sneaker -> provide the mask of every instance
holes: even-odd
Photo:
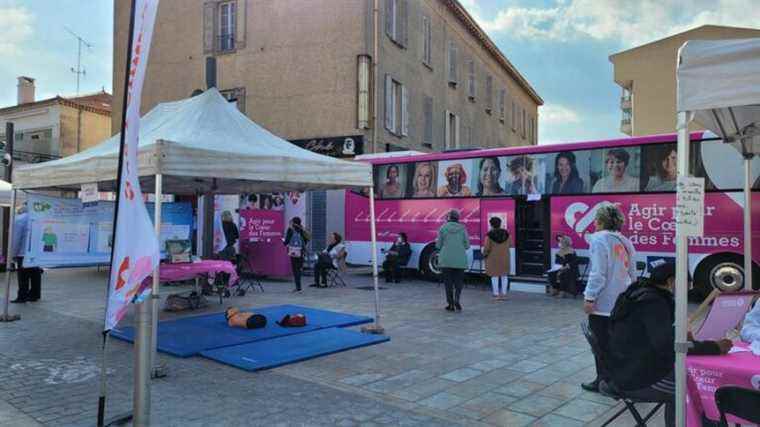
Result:
[[[455,302],[455,307],[456,311],[462,311],[462,306],[457,302],[456,304]]]
[[[450,311],[455,311],[455,307],[453,305],[449,305],[445,307],[445,310]]]
[[[26,303],[27,301],[26,299],[18,298],[15,299],[10,301],[10,303],[15,303],[13,304],[22,303]]]
[[[599,392],[599,379],[595,379],[594,381],[586,383],[582,383],[581,386],[582,389],[592,392]]]

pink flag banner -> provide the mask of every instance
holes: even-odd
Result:
[[[159,262],[159,247],[157,238],[141,192],[138,176],[138,154],[141,94],[146,71],[155,19],[159,0],[135,0],[134,20],[131,38],[128,75],[126,81],[126,100],[124,122],[122,130],[122,143],[116,219],[110,281],[105,321],[105,330],[111,330],[125,314],[130,303],[141,301],[150,294],[150,287],[141,286],[145,278],[150,275]]]

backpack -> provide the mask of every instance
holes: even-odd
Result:
[[[300,233],[296,230],[293,230],[290,241],[287,247],[287,253],[289,257],[296,258],[301,258],[303,255],[304,240]]]
[[[286,314],[281,320],[276,323],[279,325],[285,327],[299,327],[306,326],[307,322],[305,314],[297,313],[299,314]]]

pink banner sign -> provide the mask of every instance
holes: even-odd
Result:
[[[266,275],[283,277],[291,274],[290,260],[283,242],[285,226],[284,221],[284,211],[279,211],[252,209],[240,210],[240,251],[247,255],[251,268],[257,273]]]
[[[473,198],[463,198],[461,199],[429,200],[377,200],[375,204],[377,235],[377,240],[381,242],[392,242],[400,232],[406,232],[410,243],[423,243],[435,241],[438,229],[445,223],[447,213],[452,209],[457,209],[460,213],[460,222],[465,225],[472,244],[480,245],[480,225],[481,221],[480,210],[480,200]],[[346,239],[350,241],[370,241],[370,223],[369,198],[347,191],[346,213],[345,220]]]
[[[621,195],[554,197],[551,201],[551,219],[552,233],[560,233],[571,237],[575,249],[587,249],[589,236],[595,231],[594,217],[600,204],[606,202],[616,204],[624,213],[625,221],[622,233],[628,236],[638,251],[675,252],[675,226],[674,214],[675,194],[659,194],[643,195]],[[694,253],[711,253],[721,251],[741,253],[743,249],[742,207],[725,193],[711,193],[706,195],[704,214],[704,236],[696,237],[689,237],[689,252]],[[753,245],[760,244],[760,225],[756,220],[753,224]],[[755,193],[753,201],[753,217],[760,217],[760,195]],[[552,244],[556,246],[556,241],[552,238]]]

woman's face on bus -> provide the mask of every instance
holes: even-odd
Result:
[[[671,179],[675,179],[677,174],[677,154],[676,150],[671,150],[667,157],[662,161],[662,167],[667,177]]]
[[[495,189],[498,185],[498,180],[500,176],[500,171],[494,159],[486,159],[483,163],[481,167],[480,174],[480,181],[484,188],[489,189]]]
[[[394,183],[397,181],[398,177],[398,171],[396,167],[392,167],[388,169],[388,180],[390,183]]]
[[[448,187],[456,192],[458,192],[460,188],[461,176],[461,172],[457,169],[452,169],[447,176]]]
[[[557,163],[557,171],[560,177],[564,180],[568,179],[572,170],[570,162],[566,157],[560,157]]]
[[[513,175],[514,175],[516,181],[524,181],[530,178],[530,173],[525,167],[521,166],[519,166],[513,171]]]
[[[425,164],[418,167],[416,175],[416,184],[418,191],[428,191],[431,189],[432,181],[432,170],[429,165]]]
[[[627,164],[613,155],[611,154],[607,156],[606,165],[607,170],[610,175],[616,178],[621,178],[624,176]]]

